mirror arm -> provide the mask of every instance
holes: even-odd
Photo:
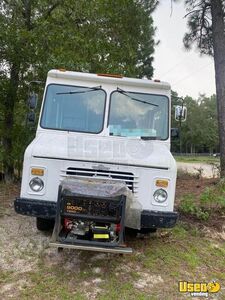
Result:
[[[35,117],[36,117],[34,112],[30,111],[32,112],[28,112],[26,121],[26,125],[34,125],[35,123]]]

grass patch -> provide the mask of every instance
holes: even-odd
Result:
[[[219,163],[219,158],[216,158],[212,156],[177,156],[175,155],[174,157],[177,162],[186,162],[193,163],[197,162],[202,163]]]
[[[150,239],[142,240],[134,239],[132,242],[134,249],[134,254],[130,256],[121,256],[115,255],[107,256],[103,259],[93,260],[93,254],[88,252],[81,252],[79,256],[80,264],[78,268],[71,266],[71,269],[64,269],[63,266],[69,261],[73,261],[75,253],[69,252],[64,254],[64,259],[54,266],[49,266],[46,264],[45,257],[41,256],[36,270],[23,274],[22,277],[27,278],[27,284],[18,292],[18,299],[63,299],[86,300],[91,296],[95,295],[95,299],[104,300],[116,300],[118,299],[131,300],[179,299],[184,299],[177,292],[178,280],[191,280],[205,281],[214,279],[224,280],[224,263],[225,247],[221,242],[215,243],[206,236],[201,236],[197,229],[195,230],[184,223],[178,223],[178,225],[172,229],[160,231]],[[3,285],[11,281],[15,282],[20,276],[9,272],[1,272],[0,277],[0,283]],[[135,283],[150,278],[149,283],[142,289],[137,288]],[[159,277],[163,280],[151,285],[151,275],[154,279]],[[96,274],[93,269],[97,267],[101,268],[101,273]],[[93,283],[96,278],[100,279],[99,283]],[[142,276],[147,273],[147,277]]]
[[[188,295],[180,295],[177,288],[179,280],[196,281],[210,281],[217,278],[223,287],[225,280],[224,267],[225,247],[224,242],[217,235],[216,231],[208,226],[207,231],[201,230],[199,224],[193,221],[190,217],[187,222],[181,221],[172,229],[160,230],[155,234],[145,239],[138,239],[130,236],[126,241],[134,250],[134,254],[125,256],[96,254],[84,251],[79,253],[67,250],[60,254],[44,250],[39,254],[33,253],[34,260],[38,260],[38,264],[34,266],[32,271],[19,273],[16,269],[11,272],[0,270],[0,286],[3,290],[9,285],[10,290],[5,291],[1,299],[8,299],[13,294],[16,299],[65,299],[84,300],[92,298],[103,300],[125,299],[130,300],[187,299]],[[225,199],[225,183],[221,182],[211,188],[207,188],[200,196],[188,195],[183,203],[183,210],[190,214],[194,213],[195,218],[199,208],[213,211],[219,217],[224,205],[223,196]],[[21,251],[21,259],[27,260],[27,255],[31,256],[36,243],[32,235],[29,239],[32,245]],[[218,295],[218,299],[225,299],[224,289]],[[136,285],[146,280],[147,284],[141,288]],[[14,216],[10,215],[12,222],[17,221]],[[186,186],[182,185],[182,192]],[[54,259],[55,254],[60,256]],[[96,268],[101,269],[96,273]]]
[[[4,216],[8,214],[9,214],[9,210],[14,200],[19,193],[19,189],[17,185],[13,184],[6,184],[1,182],[0,185],[0,217]]]
[[[152,300],[156,299],[156,298],[149,296],[148,296],[143,292],[136,290],[131,282],[127,282],[123,280],[118,279],[114,277],[112,277],[109,283],[104,284],[104,290],[106,291],[101,294],[98,299],[101,300],[110,300],[108,299],[115,300],[121,299],[128,300],[148,300],[146,299]]]
[[[213,187],[207,188],[201,195],[200,200],[200,204],[205,207],[209,210],[220,211],[225,211],[225,180],[223,179],[222,179]]]
[[[185,214],[187,215],[191,215],[195,217],[200,220],[204,220],[204,221],[208,220],[209,216],[209,212],[203,207],[201,207],[192,194],[187,194],[189,195],[185,195],[181,200],[178,208],[180,212]]]
[[[193,216],[199,220],[207,221],[211,216],[216,214],[220,216],[225,214],[225,180],[220,180],[217,184],[211,187],[207,187],[201,194],[199,198],[197,198],[192,194],[188,194],[183,197],[180,202],[178,209],[182,214]]]
[[[164,242],[160,239],[155,241],[154,245],[148,248],[145,253],[144,266],[149,269],[160,272],[169,272],[170,276],[178,275],[182,273],[183,270],[194,270],[198,265],[199,259],[199,255],[198,250],[190,241],[190,234],[183,228],[178,226],[172,231],[172,235],[168,241]]]
[[[20,296],[20,299],[28,299],[29,295],[34,295],[34,299],[63,299],[86,300],[87,298],[82,294],[77,276],[71,275],[71,272],[66,272],[59,268],[52,268],[46,269],[44,266],[42,270],[41,268],[38,272],[32,272],[28,273],[28,277],[30,281],[29,287],[23,290]]]
[[[10,281],[13,275],[13,272],[11,271],[2,271],[1,269],[0,274],[0,284],[2,284],[6,283]]]
[[[195,278],[201,279],[203,275],[210,279],[211,273],[216,271],[221,270],[221,276],[223,276],[224,261],[225,251],[225,247],[221,242],[215,247],[208,238],[198,233],[198,237],[192,235],[192,231],[184,228],[182,224],[178,224],[171,232],[172,233],[168,241],[156,240],[145,252],[145,256],[143,260],[143,266],[148,269],[154,270],[154,272],[162,274],[167,274],[170,279],[177,280],[184,278],[190,279]],[[205,273],[201,273],[203,269]]]

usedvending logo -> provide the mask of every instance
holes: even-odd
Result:
[[[210,293],[211,294],[214,294],[219,292],[221,288],[220,283],[216,282],[217,281],[207,282],[194,282],[180,281],[179,284],[178,288],[180,293],[191,293],[189,294],[193,297],[208,297]]]

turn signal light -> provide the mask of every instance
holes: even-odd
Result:
[[[44,176],[44,169],[36,168],[32,168],[31,170],[31,174],[37,176]]]
[[[156,182],[155,186],[156,185],[158,187],[167,188],[169,184],[169,181],[164,179],[157,179]]]

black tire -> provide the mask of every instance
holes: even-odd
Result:
[[[50,219],[46,219],[37,217],[36,220],[36,226],[38,230],[43,231],[49,231],[53,229],[54,227],[54,220]]]
[[[135,238],[137,236],[138,230],[136,229],[134,229],[126,227],[125,230],[125,236],[130,236],[128,237]]]
[[[126,228],[126,235],[130,236],[131,237],[136,237],[138,233],[143,234],[155,233],[157,230],[157,228],[142,228],[139,230],[130,228]]]
[[[157,228],[141,228],[141,230],[139,231],[141,234],[145,234],[154,233],[157,231]]]

